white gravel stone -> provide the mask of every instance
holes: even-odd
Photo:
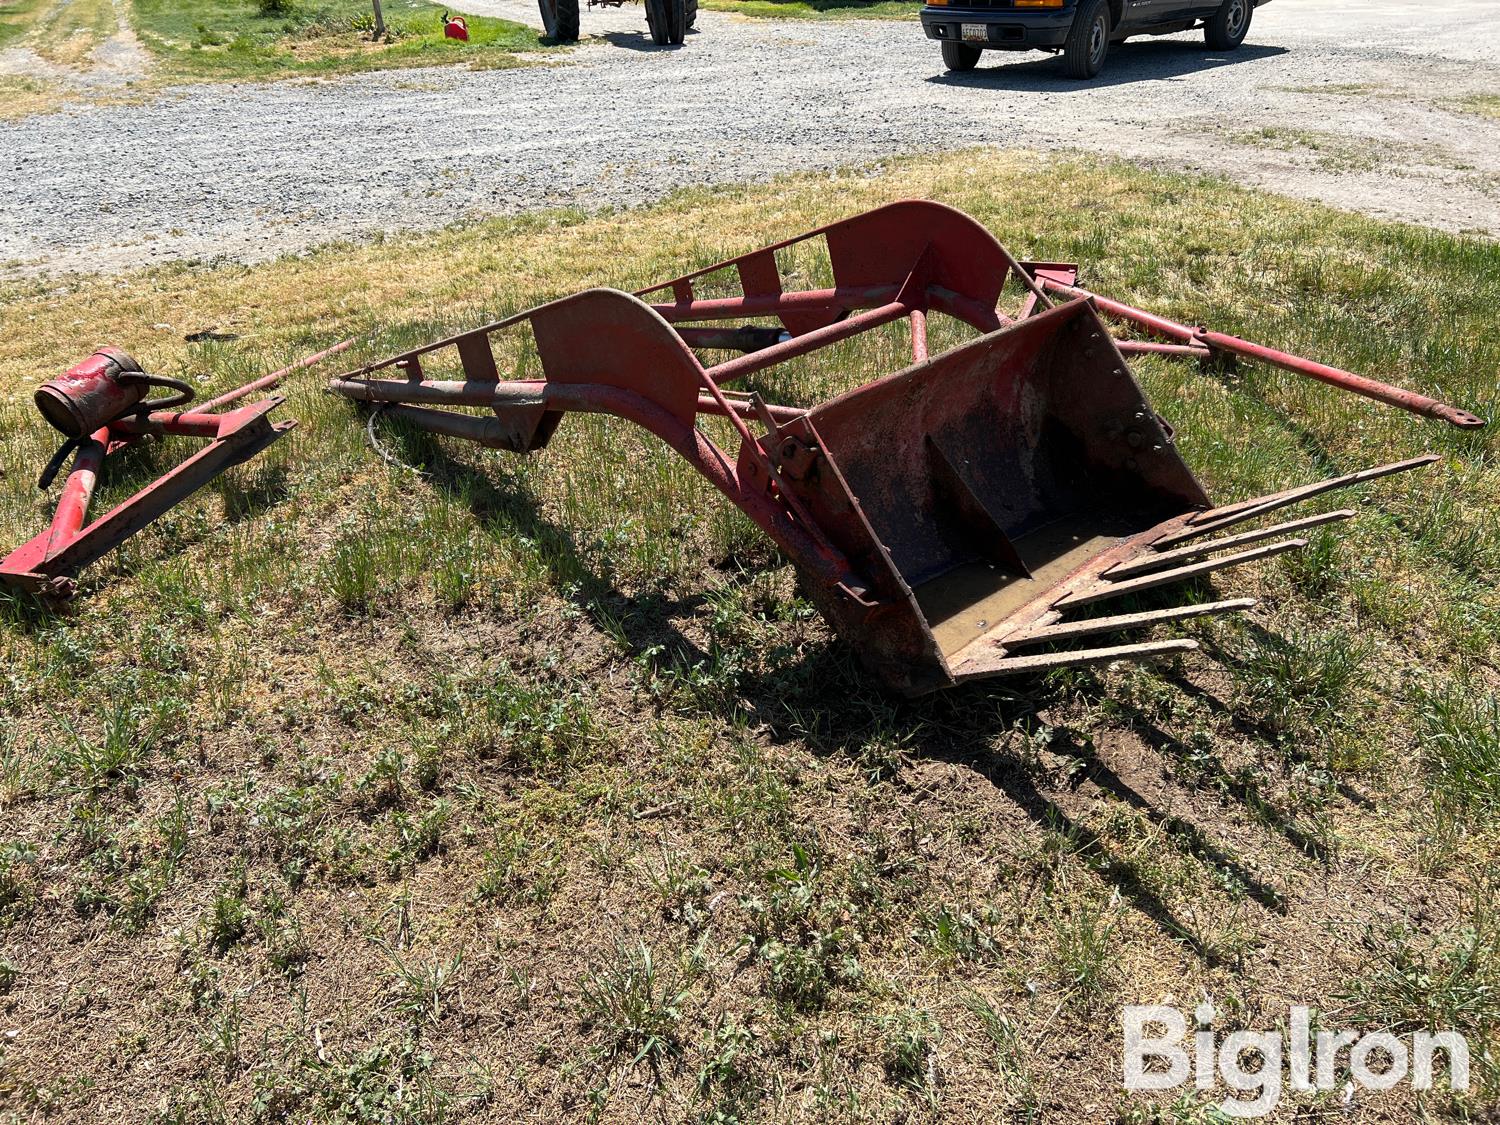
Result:
[[[874,162],[891,155],[986,145],[1113,154],[1163,167],[1221,173],[1239,182],[1448,229],[1500,234],[1500,122],[1457,110],[1453,98],[1494,90],[1500,51],[1500,4],[1492,0],[1277,0],[1258,10],[1247,45],[1232,54],[1209,53],[1196,33],[1118,47],[1097,82],[1075,83],[1046,55],[988,53],[978,71],[950,76],[914,21],[759,21],[707,12],[681,49],[652,48],[639,6],[583,13],[586,40],[562,64],[500,71],[437,69],[375,73],[332,80],[178,87],[143,105],[94,104],[0,124],[0,274],[109,269],[173,259],[257,260],[343,238],[443,226],[460,218],[558,206],[617,207],[652,201],[681,186],[762,179],[786,172]],[[1342,161],[1303,146],[1247,141],[1262,127],[1333,135],[1368,161]],[[471,0],[464,8],[531,18],[523,0]]]

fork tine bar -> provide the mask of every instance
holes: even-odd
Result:
[[[1309,542],[1304,539],[1292,539],[1226,556],[1114,583],[1106,579],[1062,598],[1053,604],[1058,608],[1083,605],[1186,580],[1219,570],[1244,564],[1306,547]]]
[[[1025,656],[985,662],[979,676],[983,678],[1039,672],[1057,668],[1109,663],[1119,660],[1145,660],[1194,651],[1198,648],[1197,642],[1190,640],[1168,640],[1110,647]]]
[[[1442,460],[1438,454],[1426,454],[1416,458],[1367,469],[1200,513],[1193,517],[1183,531],[1165,536],[1155,542],[1155,547],[1164,548],[1219,530],[1345,487],[1427,466]]]
[[[1224,550],[1242,547],[1290,533],[1305,530],[1351,518],[1357,513],[1351,509],[1343,509],[1298,519],[1236,535],[1123,561],[1104,572],[1103,577],[1114,580],[1148,572]]]
[[[1100,633],[1150,627],[1159,624],[1205,616],[1241,612],[1254,607],[1258,603],[1253,597],[1229,600],[1064,623],[1041,626],[1005,637],[1001,643],[1007,650],[1016,647],[1067,640]]]

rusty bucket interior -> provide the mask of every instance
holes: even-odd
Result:
[[[847,393],[811,411],[805,421],[807,441],[821,451],[827,469],[798,482],[801,498],[830,529],[834,540],[873,580],[884,600],[900,605],[902,612],[866,618],[878,634],[860,647],[924,653],[955,677],[987,643],[1046,611],[1070,577],[1176,516],[1209,507],[1208,499],[1089,306],[1078,302],[1043,313]]]

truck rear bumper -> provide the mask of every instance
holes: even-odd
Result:
[[[945,41],[963,41],[972,46],[996,49],[1057,49],[1063,47],[1075,14],[1073,8],[1054,13],[1022,13],[1012,9],[998,10],[926,5],[919,15],[927,38]],[[966,38],[963,31],[965,26],[984,26],[986,39]]]

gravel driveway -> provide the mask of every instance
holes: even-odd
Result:
[[[459,217],[561,205],[627,206],[686,185],[743,180],[978,144],[1115,154],[1167,167],[1221,172],[1244,183],[1445,228],[1500,235],[1500,120],[1463,110],[1455,99],[1500,91],[1500,3],[1488,0],[1278,0],[1259,10],[1247,46],[1227,56],[1207,52],[1199,34],[1136,42],[1116,51],[1098,82],[1069,82],[1050,57],[991,55],[977,72],[949,77],[915,22],[757,21],[705,12],[683,49],[653,49],[638,6],[584,13],[587,40],[562,64],[506,71],[420,70],[308,82],[181,87],[145,105],[89,105],[0,125],[0,274],[125,267],[149,261],[220,256],[250,261],[344,237],[445,224]],[[465,10],[532,17],[523,0],[470,0]]]

